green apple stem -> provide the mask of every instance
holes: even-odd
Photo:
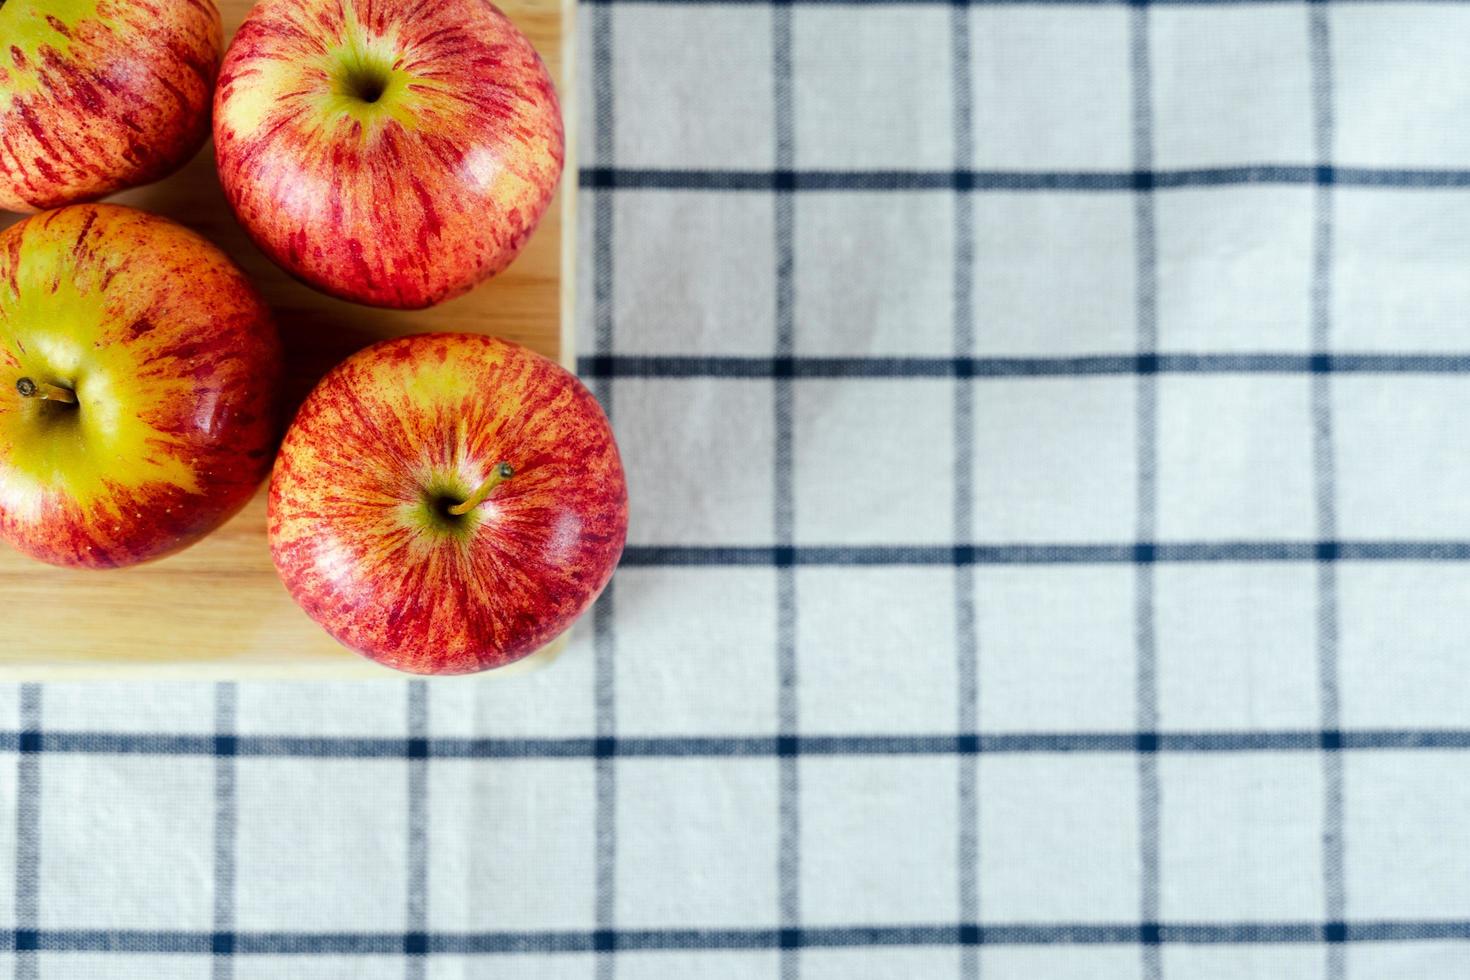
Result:
[[[22,397],[35,398],[69,404],[75,404],[77,400],[75,393],[70,389],[42,382],[38,383],[26,376],[18,380],[16,384],[16,390]],[[0,0],[1,5],[5,0]]]
[[[449,514],[455,516],[463,516],[481,504],[500,483],[514,476],[514,471],[508,462],[501,462],[494,469],[491,475],[467,500],[448,509]]]

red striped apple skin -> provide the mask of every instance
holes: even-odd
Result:
[[[264,0],[250,12],[226,54],[216,95],[214,127],[218,168],[226,194],[240,221],[263,251],[295,276],[332,295],[369,305],[422,309],[464,292],[506,267],[523,247],[553,198],[565,155],[561,115],[551,79],[528,39],[489,0]]]
[[[0,6],[0,209],[27,213],[96,198],[168,176],[197,152],[208,135],[211,100],[222,49],[221,16],[211,0],[5,0]]]
[[[276,568],[295,601],[341,643],[388,666],[419,674],[464,674],[502,666],[535,652],[565,631],[605,587],[622,552],[627,526],[627,489],[618,450],[603,412],[586,388],[562,367],[516,344],[473,334],[426,334],[386,341],[363,350],[330,372],[304,403],[285,438],[273,472],[269,500],[269,535]],[[448,516],[443,507],[468,500],[503,462],[515,472],[461,518]]]
[[[120,206],[84,203],[31,217],[0,233],[0,535],[19,551],[56,565],[108,569],[158,558],[184,548],[223,523],[249,500],[268,472],[278,431],[281,354],[269,312],[255,290],[224,254],[194,233],[168,220]],[[76,405],[61,405],[19,395],[22,378],[75,392]]]

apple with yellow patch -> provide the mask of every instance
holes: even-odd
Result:
[[[421,674],[458,674],[499,667],[534,653],[567,629],[604,589],[621,555],[627,530],[627,488],[619,453],[606,417],[589,391],[561,366],[510,342],[472,334],[428,334],[383,341],[360,352],[330,372],[306,400],[286,435],[271,479],[268,532],[276,568],[295,601],[341,643],[388,666]]]
[[[269,469],[277,426],[281,361],[279,343],[267,309],[257,292],[223,253],[194,233],[168,220],[119,206],[84,203],[30,217],[0,233],[0,537],[25,554],[61,566],[112,568],[157,558],[186,547],[221,524],[249,499]]]
[[[263,0],[247,16],[225,56],[216,95],[214,129],[218,167],[225,193],[243,226],[266,253],[301,280],[338,297],[376,306],[422,309],[464,292],[507,266],[526,243],[551,201],[562,170],[565,152],[562,119],[551,79],[529,40],[488,0]]]

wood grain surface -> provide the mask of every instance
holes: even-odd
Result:
[[[294,605],[275,575],[267,550],[263,489],[242,513],[202,542],[173,557],[136,568],[103,572],[65,571],[31,561],[0,544],[0,591],[6,605],[6,641],[0,645],[0,681],[96,679],[132,680],[403,677],[341,648]],[[569,151],[560,193],[526,250],[506,272],[469,294],[430,310],[409,312],[369,309],[328,298],[292,280],[253,246],[234,219],[219,188],[210,144],[178,174],[154,185],[115,196],[112,200],[169,216],[198,231],[229,253],[261,290],[275,312],[288,361],[287,393],[293,410],[322,374],[352,352],[385,337],[439,330],[475,331],[513,339],[570,366],[575,226],[574,82],[571,78],[574,0],[505,0],[498,5],[527,33],[556,79],[566,121]],[[230,39],[254,0],[217,0]],[[560,649],[560,640],[552,648],[491,675],[499,676],[545,663]],[[0,228],[21,218],[0,212]]]

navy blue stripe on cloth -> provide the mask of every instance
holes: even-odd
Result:
[[[777,854],[778,920],[784,935],[796,930],[801,920],[801,809],[799,760],[784,751],[778,754]],[[773,407],[772,514],[775,539],[782,549],[795,544],[795,390],[790,377],[775,373],[772,387]],[[788,745],[799,729],[797,631],[798,604],[795,568],[777,563],[776,568],[776,690],[779,745]],[[796,205],[790,188],[777,186],[774,206],[775,355],[779,361],[793,357],[796,344]],[[778,172],[790,172],[796,155],[794,43],[791,7],[783,4],[772,9],[772,80],[775,162]],[[800,956],[789,943],[780,944],[779,969],[782,980],[799,980]]]
[[[594,920],[601,936],[612,936],[615,922],[617,865],[617,788],[615,758],[599,753],[594,760],[595,786],[594,850],[595,854]],[[614,288],[615,280],[615,207],[610,190],[598,189],[593,192],[592,233],[593,346],[598,358],[611,358],[615,348]],[[604,6],[591,11],[591,66],[594,91],[593,102],[594,157],[610,164],[615,152],[614,40],[612,12]],[[610,582],[592,612],[594,664],[594,714],[599,742],[615,737],[617,724],[615,595],[617,583]],[[612,980],[615,975],[614,947],[609,943],[597,946],[595,980]],[[612,378],[590,379],[594,393],[610,419],[614,417]]]
[[[1054,543],[956,546],[926,545],[882,545],[858,546],[800,545],[785,547],[721,545],[699,546],[630,546],[621,560],[625,567],[708,566],[889,566],[1115,564],[1166,562],[1291,562],[1344,560],[1351,561],[1470,561],[1470,541],[1343,540],[1321,541],[1142,542],[1105,544]]]
[[[698,736],[521,738],[409,738],[236,736],[230,755],[248,758],[561,759],[783,757],[816,756],[1092,753],[1164,753],[1332,751],[1470,750],[1470,729],[1374,729],[1227,730],[1223,731],[1103,731],[894,735]],[[206,756],[220,752],[214,736],[48,730],[43,732],[0,731],[0,752],[38,754]]]
[[[231,681],[215,685],[215,716],[214,865],[213,928],[217,936],[224,937],[231,935],[235,926],[236,859],[238,818],[238,774],[235,755],[238,702],[238,686]],[[222,940],[212,948],[211,980],[232,980],[234,973],[231,944]]]
[[[1139,363],[1153,364],[1158,346],[1158,257],[1154,181],[1138,184],[1134,198],[1135,230],[1136,344]],[[1160,824],[1162,805],[1157,753],[1141,751],[1136,758],[1139,883],[1138,909],[1141,922],[1150,925],[1159,919],[1162,885]],[[1155,371],[1141,371],[1136,374],[1136,538],[1151,552],[1157,528],[1158,471],[1158,381]],[[1137,562],[1135,567],[1134,651],[1135,655],[1134,722],[1140,733],[1152,733],[1158,726],[1157,659],[1154,562]],[[1154,159],[1153,136],[1152,67],[1150,57],[1150,14],[1147,6],[1139,5],[1130,10],[1130,68],[1132,96],[1133,161],[1136,173],[1152,172]],[[1163,973],[1162,954],[1157,942],[1148,941],[1141,947],[1142,980],[1161,980]]]
[[[1225,167],[1162,169],[1059,171],[870,169],[866,170],[797,169],[749,170],[592,166],[580,170],[581,186],[590,190],[646,191],[799,192],[945,191],[1004,192],[1038,191],[1121,192],[1258,185],[1334,185],[1350,187],[1413,190],[1470,187],[1470,170],[1442,168],[1385,168],[1263,163]]]
[[[1326,918],[1336,921],[1346,917],[1344,776],[1342,755],[1337,751],[1323,750],[1321,763],[1323,775],[1322,879]],[[1337,563],[1320,560],[1317,569],[1316,651],[1320,726],[1325,732],[1340,728],[1340,683],[1338,663],[1340,624]],[[1309,293],[1312,350],[1316,357],[1328,357],[1332,344],[1332,281],[1335,209],[1335,189],[1328,183],[1314,187],[1312,265]],[[1311,377],[1313,479],[1317,537],[1326,541],[1337,537],[1336,478],[1332,408],[1332,374],[1318,372]],[[1318,167],[1331,167],[1334,133],[1332,56],[1328,10],[1320,4],[1310,4],[1306,12],[1310,45],[1310,74],[1312,87],[1314,146]],[[1345,952],[1335,930],[1327,935],[1325,980],[1343,980],[1347,972]]]
[[[42,699],[44,690],[38,684],[25,684],[20,689],[19,722],[23,729],[12,738],[8,750],[19,753],[17,760],[15,811],[14,894],[14,924],[23,929],[34,929],[39,926],[42,823],[41,808]],[[18,934],[11,948],[17,951],[14,967],[14,980],[36,980],[40,975],[35,943],[21,943]]]
[[[407,783],[407,829],[405,903],[405,922],[407,930],[403,951],[406,955],[404,980],[423,980],[427,975],[427,965],[423,955],[426,946],[417,938],[426,934],[429,925],[430,809],[429,754],[427,748],[430,728],[428,683],[419,679],[406,686],[406,729],[408,734]]]
[[[933,924],[724,929],[624,929],[609,936],[600,931],[503,931],[464,933],[433,932],[420,936],[426,953],[438,955],[494,955],[528,953],[585,953],[613,946],[619,950],[753,950],[887,946],[987,945],[992,946],[1180,944],[1295,944],[1330,940],[1350,943],[1470,939],[1470,919],[1416,920],[1209,922],[1154,923]],[[0,930],[0,951],[24,949],[52,952],[94,952],[208,955],[220,942],[228,942],[239,955],[400,955],[411,937],[407,934],[352,932],[335,933],[239,932],[222,937],[214,932],[114,930]]]
[[[1054,378],[1148,374],[1414,374],[1437,375],[1470,373],[1470,353],[1375,352],[1351,353],[1178,353],[1091,355],[1068,357],[841,357],[791,356],[783,357],[596,355],[580,358],[579,374],[592,379],[627,378],[700,379],[764,379],[787,376],[793,379]]]
[[[980,851],[979,762],[974,754],[961,754],[957,759],[956,804],[956,895],[958,915],[963,924],[978,926],[982,913],[980,898]],[[974,567],[960,564],[954,570],[956,729],[962,733],[980,729],[980,659]],[[971,196],[956,191],[953,202],[952,336],[955,359],[970,359],[975,349],[974,259],[976,233]],[[955,541],[968,541],[974,538],[975,428],[975,386],[956,374],[953,395],[953,463],[952,532]],[[958,4],[950,10],[955,167],[965,171],[972,165],[974,147],[971,18],[968,10]],[[981,975],[979,949],[968,942],[960,947],[959,980],[979,980]]]

